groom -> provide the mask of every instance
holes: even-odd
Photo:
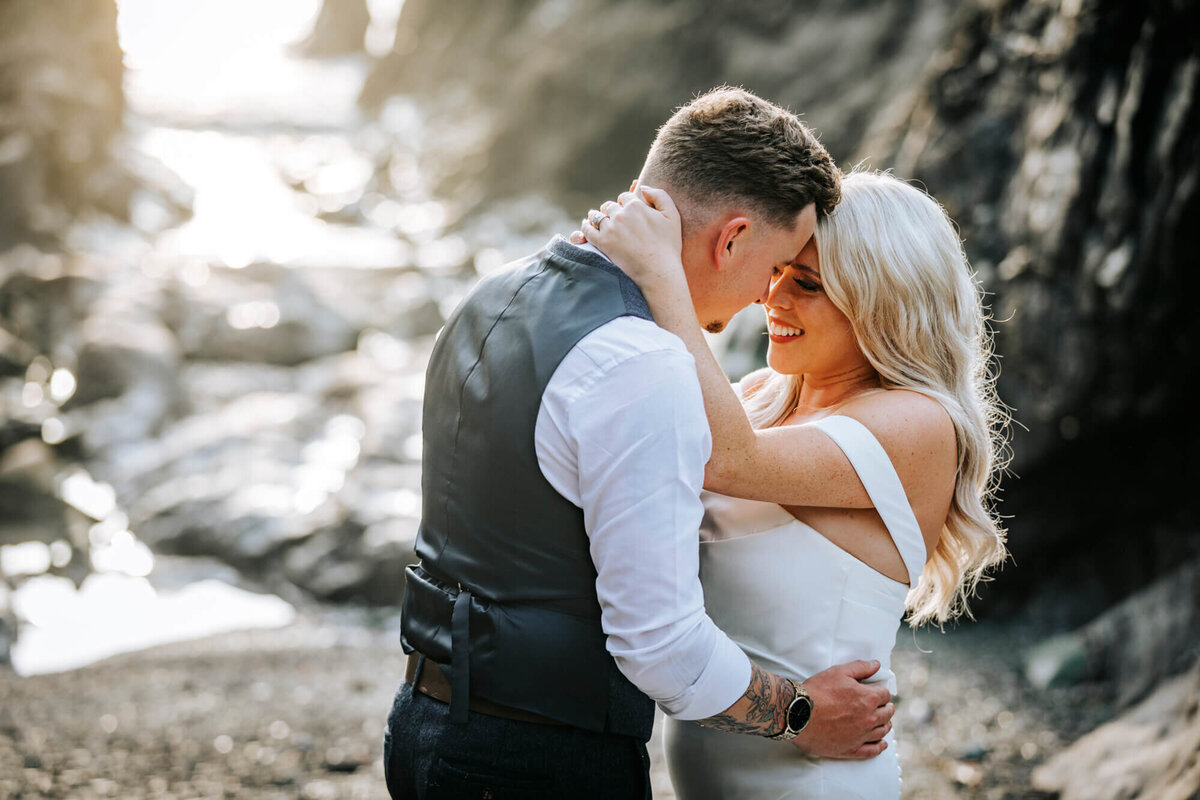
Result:
[[[408,568],[401,637],[410,659],[385,734],[385,773],[392,798],[649,798],[647,748],[656,702],[667,714],[729,731],[787,739],[810,755],[863,758],[878,754],[893,711],[886,688],[859,683],[879,667],[872,661],[834,667],[797,684],[756,665],[706,617],[698,574],[699,494],[711,445],[694,363],[680,341],[656,326],[637,287],[598,251],[556,238],[544,250],[480,281],[441,332],[428,367],[423,421],[423,516],[416,548],[421,564]],[[640,179],[671,193],[683,218],[683,262],[697,315],[710,330],[720,330],[739,309],[765,298],[774,269],[792,262],[841,195],[837,172],[826,150],[794,115],[748,92],[723,87],[686,104],[659,130]]]

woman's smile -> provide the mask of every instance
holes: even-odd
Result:
[[[775,343],[787,343],[795,340],[804,334],[804,329],[788,325],[769,315],[767,321],[767,326],[770,340]]]

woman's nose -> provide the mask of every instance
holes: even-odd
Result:
[[[765,305],[769,307],[782,307],[790,305],[790,299],[788,295],[786,286],[787,282],[782,277],[776,279],[770,284],[765,302]]]

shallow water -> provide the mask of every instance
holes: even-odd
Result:
[[[398,100],[382,120],[392,131],[364,122],[354,102],[367,68],[367,56],[314,60],[297,57],[293,45],[307,34],[321,3],[316,0],[118,0],[118,28],[126,65],[126,127],[135,155],[169,168],[192,192],[192,217],[177,226],[150,191],[134,196],[131,227],[104,220],[83,221],[65,239],[77,251],[104,256],[123,267],[153,274],[174,270],[192,286],[205,282],[210,264],[240,268],[259,261],[295,266],[394,267],[412,263],[416,250],[404,233],[419,237],[426,251],[438,242],[444,211],[437,202],[396,203],[368,191],[377,158],[395,135],[420,124],[414,111]],[[97,521],[89,534],[92,571],[77,588],[69,579],[40,574],[64,559],[65,542],[31,542],[0,548],[6,574],[22,577],[10,600],[22,626],[11,657],[20,675],[68,670],[114,654],[230,630],[286,625],[296,610],[280,598],[235,588],[232,569],[193,570],[187,580],[163,581],[155,556],[139,541],[108,487],[78,467],[61,483],[63,499]],[[371,0],[373,22],[367,46],[385,51],[402,0]],[[321,218],[356,204],[364,210],[350,225]],[[417,199],[423,189],[419,174],[411,174],[406,189]],[[247,324],[270,327],[270,308],[265,308]],[[56,442],[53,423],[43,437]]]

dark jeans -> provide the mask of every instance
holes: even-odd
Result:
[[[630,737],[590,732],[576,728],[507,720],[472,712],[466,725],[449,724],[449,706],[415,691],[407,684],[402,684],[396,695],[384,739],[384,759],[387,788],[393,800],[443,800],[465,798],[484,800],[590,798],[609,800],[649,800],[650,796],[649,759],[645,744]]]

